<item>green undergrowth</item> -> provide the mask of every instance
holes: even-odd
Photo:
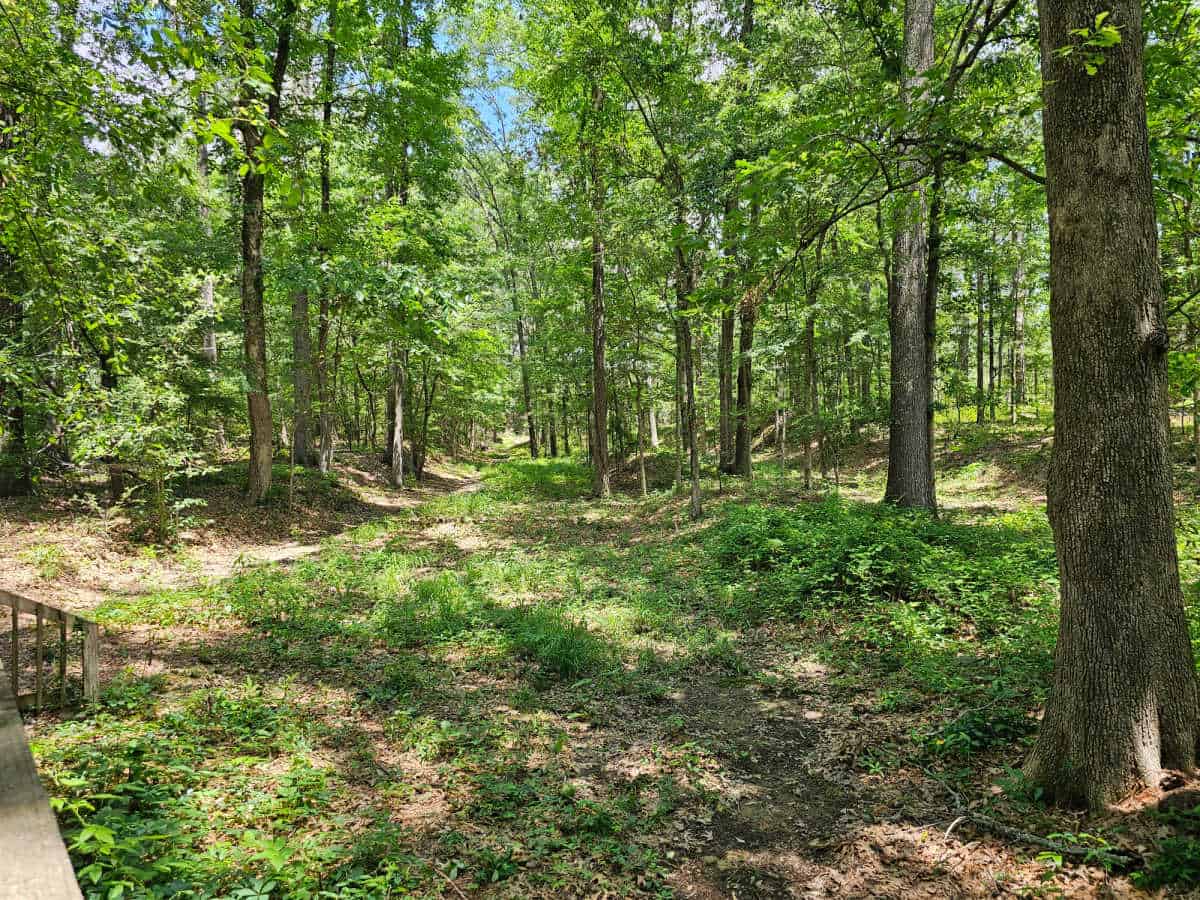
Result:
[[[936,709],[944,723],[918,736],[917,749],[935,755],[966,756],[1019,741],[1033,731],[1032,711],[1045,692],[1056,633],[1056,562],[1051,535],[1040,511],[999,516],[982,523],[833,499],[785,508],[758,505],[729,509],[710,537],[711,550],[724,583],[719,592],[725,616],[736,622],[778,617],[814,624],[828,637],[823,653],[845,670],[887,679],[889,688],[879,701],[885,709],[906,705]]]
[[[751,753],[722,734],[721,710],[674,708],[677,697],[819,695],[860,708],[873,737],[848,765],[871,777],[918,767],[974,792],[982,773],[1008,770],[1004,801],[1043,816],[1017,773],[1048,683],[1057,619],[1054,545],[1042,509],[933,516],[846,500],[798,501],[795,480],[765,476],[712,498],[706,525],[688,528],[684,497],[589,499],[588,470],[577,462],[505,460],[485,469],[476,489],[447,494],[329,538],[317,553],[291,562],[241,565],[231,576],[180,589],[110,597],[95,613],[114,636],[133,626],[184,636],[163,657],[164,676],[119,678],[81,719],[42,729],[35,748],[89,898],[286,898],[445,896],[448,879],[489,896],[668,896],[663,840],[681,811],[716,802],[698,777]],[[1182,839],[1161,847],[1146,884],[1188,881],[1196,848]],[[1179,513],[1183,576],[1194,585],[1200,519],[1190,506]],[[622,758],[636,776],[613,779],[596,760]],[[711,712],[714,730],[696,733]]]
[[[541,528],[571,525],[569,512],[552,522],[526,507],[578,497],[588,489],[586,470],[571,462],[503,463],[487,471],[481,489],[437,497],[412,510],[350,529],[310,556],[286,563],[242,565],[233,575],[184,588],[108,598],[95,615],[114,635],[131,626],[154,626],[161,635],[189,629],[168,678],[122,677],[83,718],[47,729],[35,746],[87,898],[335,898],[445,895],[447,876],[465,887],[492,885],[504,896],[554,896],[586,886],[618,895],[664,893],[662,860],[643,836],[656,829],[683,788],[657,779],[581,784],[567,764],[576,725],[611,722],[610,701],[633,695],[657,703],[668,681],[690,666],[744,666],[725,635],[688,628],[673,592],[664,589],[659,549],[597,555],[536,538]],[[432,792],[443,799],[434,827],[397,824],[397,812]],[[501,544],[464,552],[439,534],[505,529]],[[507,537],[510,526],[532,536],[518,544]],[[676,653],[661,650],[670,635],[678,637]]]

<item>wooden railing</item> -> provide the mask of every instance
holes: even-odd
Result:
[[[38,710],[67,707],[73,699],[93,699],[98,691],[98,662],[99,634],[97,624],[74,614],[0,589],[0,610],[6,606],[10,609],[9,646],[2,663],[8,671],[9,688],[19,710]],[[71,649],[76,643],[77,632],[81,637],[79,654],[80,660],[80,689],[75,698],[68,691]],[[32,617],[35,622],[31,649],[28,635],[25,642],[25,657],[32,650],[32,667],[23,656],[21,616]],[[31,666],[33,670],[32,691],[21,692],[21,674]],[[46,660],[52,656],[56,679],[47,671]],[[47,641],[47,626],[52,627]]]
[[[94,697],[98,689],[98,626],[84,618],[0,589],[0,613],[6,605],[11,612],[10,646],[0,661],[7,670],[0,679],[0,900],[82,900],[75,874],[28,745],[19,707],[39,709],[67,705],[74,700]],[[34,618],[33,655],[34,661],[33,692],[20,694],[22,668],[27,668],[28,641],[22,654],[21,616]],[[80,635],[81,686],[77,693],[68,692],[69,652],[78,631]],[[57,691],[52,694],[47,691],[53,679],[45,672],[48,655],[52,656],[58,674]],[[47,624],[57,625],[57,644],[46,641]]]

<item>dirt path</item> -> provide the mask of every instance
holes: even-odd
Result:
[[[124,519],[116,515],[110,520],[84,509],[76,498],[63,493],[0,502],[0,570],[4,589],[83,614],[111,595],[131,597],[153,591],[185,587],[206,579],[222,579],[248,564],[292,561],[320,552],[322,542],[357,526],[411,509],[439,495],[478,489],[479,477],[434,469],[422,484],[401,491],[394,489],[362,459],[336,466],[337,490],[319,483],[317,489],[301,485],[292,511],[280,506],[258,509],[245,505],[238,483],[218,485],[199,494],[206,504],[197,515],[206,521],[183,532],[178,546],[169,550],[130,543],[122,537]]]

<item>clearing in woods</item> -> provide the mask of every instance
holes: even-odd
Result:
[[[708,517],[694,525],[665,481],[672,459],[654,459],[660,489],[638,499],[635,474],[624,472],[614,501],[589,500],[589,470],[573,461],[519,459],[501,451],[472,465],[444,466],[418,491],[391,492],[365,460],[328,478],[306,473],[295,486],[295,506],[240,520],[235,469],[196,485],[213,519],[171,554],[136,553],[109,536],[106,524],[56,505],[9,507],[4,562],[23,592],[87,610],[104,624],[104,700],[75,719],[36,718],[33,744],[84,887],[105,896],[287,897],[483,896],[880,897],[1123,893],[1158,876],[1109,854],[1137,856],[1155,839],[1184,840],[1190,819],[1149,810],[1087,823],[1041,806],[1018,776],[1045,687],[1054,639],[1054,551],[1034,484],[1047,450],[1043,431],[943,441],[942,521],[858,502],[882,490],[881,448],[869,446],[840,470],[841,490],[810,491],[763,460],[754,484],[707,482]],[[1015,830],[1097,854],[1084,860],[1013,838]]]

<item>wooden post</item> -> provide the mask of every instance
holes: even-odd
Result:
[[[19,695],[19,603],[13,598],[11,604],[11,660],[10,660],[12,692],[14,699]]]
[[[59,620],[59,640],[58,659],[59,689],[59,708],[65,708],[67,704],[67,628],[66,617],[60,613]]]
[[[39,603],[36,613],[36,662],[35,685],[36,710],[40,713],[43,706],[44,689],[43,668],[44,653],[43,644],[43,625],[44,617],[43,608]]]
[[[99,683],[99,655],[98,651],[99,639],[98,625],[93,622],[86,622],[83,649],[83,693],[85,699],[93,699],[98,695]]]

